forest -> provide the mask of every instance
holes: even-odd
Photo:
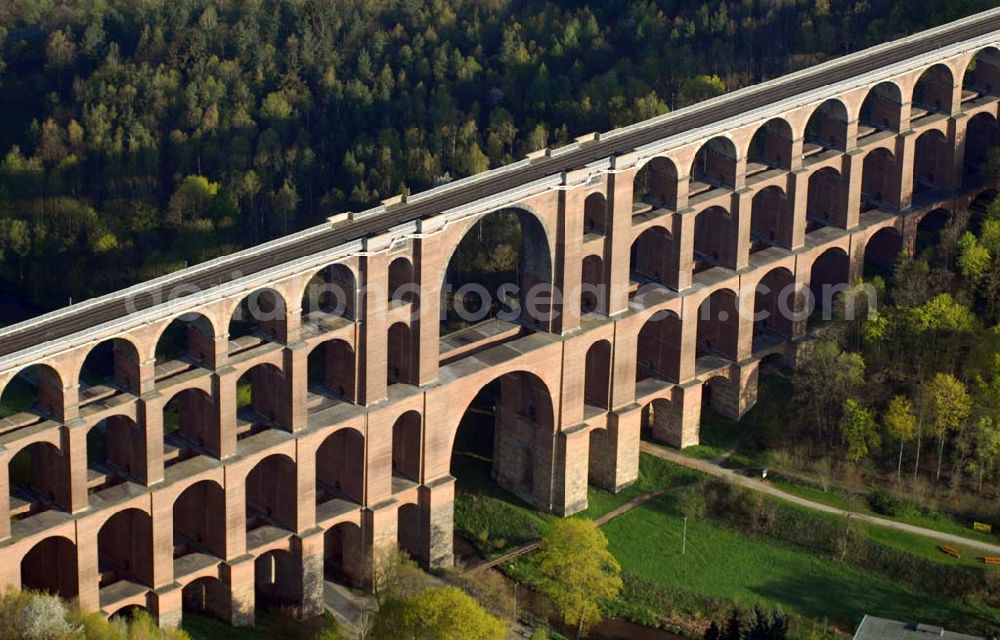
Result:
[[[579,134],[623,125],[993,6],[989,0],[740,0],[602,0],[598,2],[515,0],[63,0],[8,0],[0,8],[0,281],[7,316],[0,323],[107,292],[311,225],[338,211],[359,210],[403,191],[414,192],[509,162],[534,149],[562,144]]]

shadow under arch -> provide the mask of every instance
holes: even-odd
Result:
[[[542,288],[553,284],[553,263],[548,232],[540,219],[534,214],[522,208],[505,208],[488,213],[468,229],[449,258],[441,290],[443,312],[439,331],[443,337],[489,320],[545,331],[550,329],[551,312]]]
[[[554,410],[551,394],[545,382],[535,374],[527,371],[517,371],[503,374],[484,385],[468,405],[454,433],[452,444],[451,473],[457,478],[459,486],[475,492],[481,491],[490,477],[500,486],[538,509],[549,510],[551,505],[551,478],[554,456],[553,446],[555,431]]]

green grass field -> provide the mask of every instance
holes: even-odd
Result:
[[[728,598],[747,605],[755,602],[781,606],[788,611],[813,618],[827,619],[845,628],[852,627],[866,613],[892,618],[941,624],[956,630],[1000,624],[1000,612],[983,606],[949,601],[915,593],[887,577],[871,574],[831,560],[807,550],[747,537],[712,522],[692,521],[688,523],[687,554],[681,556],[682,518],[675,513],[672,495],[655,499],[604,526],[612,551],[626,571],[660,584],[708,596]]]

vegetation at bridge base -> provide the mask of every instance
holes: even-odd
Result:
[[[899,256],[892,273],[868,271],[865,287],[859,282],[835,304],[835,320],[816,328],[799,349],[796,372],[762,377],[759,403],[739,424],[721,421],[746,432],[729,461],[730,466],[768,467],[774,482],[793,493],[834,506],[872,512],[898,520],[992,542],[998,538],[972,529],[973,522],[1000,525],[996,483],[1000,476],[1000,339],[1000,290],[986,273],[1000,273],[1000,200],[986,200],[965,211],[954,211],[933,242],[919,237],[917,256]],[[777,384],[794,400],[789,406],[770,391]],[[864,311],[848,321],[841,314],[853,304]],[[878,298],[877,311],[866,304],[870,293]]]
[[[989,7],[991,0],[892,0],[864,3],[841,0],[770,4],[693,0],[609,1],[574,3],[443,0],[409,0],[397,2],[176,0],[172,2],[9,0],[0,12],[0,99],[5,107],[0,139],[0,288],[48,309],[118,288],[316,223],[327,215],[507,163],[534,149],[565,143],[584,133],[622,125]]]
[[[70,608],[60,597],[34,592],[9,592],[0,596],[0,640],[191,640],[183,630],[161,630],[145,611],[137,611],[127,617],[119,617],[108,622],[100,613],[86,613]]]

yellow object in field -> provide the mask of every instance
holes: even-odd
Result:
[[[974,522],[973,527],[975,531],[987,533],[992,533],[992,526],[984,523]]]

